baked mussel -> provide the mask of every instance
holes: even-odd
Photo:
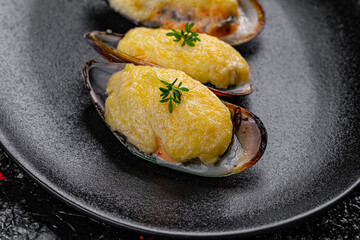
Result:
[[[108,90],[109,81],[114,81],[114,76],[124,74],[129,77],[127,69],[146,68],[148,73],[139,75],[148,77],[149,71],[154,71],[156,76],[161,75],[162,79],[164,75],[163,72],[168,69],[141,66],[137,67],[133,64],[119,63],[98,63],[93,60],[86,63],[83,69],[83,73],[86,86],[89,90],[91,98],[99,114],[121,143],[134,154],[148,161],[176,170],[196,175],[208,177],[219,177],[232,175],[244,171],[256,163],[261,157],[265,150],[267,142],[267,136],[266,131],[260,119],[247,110],[227,102],[222,102],[210,91],[196,81],[193,81],[196,86],[200,88],[200,92],[209,94],[208,99],[200,98],[201,103],[191,102],[192,106],[199,104],[200,105],[213,100],[218,101],[226,109],[226,113],[229,119],[231,128],[229,144],[216,161],[211,160],[211,164],[207,163],[202,156],[184,161],[174,161],[176,155],[167,154],[166,137],[156,143],[156,149],[151,152],[140,150],[137,144],[132,141],[132,137],[114,129],[114,127],[109,125],[107,107],[109,98],[112,97]],[[189,92],[184,93],[181,104],[175,104],[173,113],[166,113],[169,118],[181,119],[176,111],[185,112],[187,94],[189,97],[191,92],[196,93],[196,90],[182,76],[190,77],[180,71],[169,69],[172,73],[175,71],[180,73],[178,79],[185,83],[182,85],[190,88]],[[115,89],[119,89],[120,86],[137,85],[142,89],[151,88],[142,78],[141,83],[132,81],[116,83]],[[157,98],[152,100],[165,109],[152,109],[152,113],[156,113],[167,110],[166,103],[159,101],[159,96],[156,94]],[[170,134],[177,141],[183,141],[183,144],[190,144],[191,140],[189,140]],[[190,124],[188,129],[198,129],[199,121],[194,121],[192,125]],[[131,109],[131,111],[142,111],[149,108],[148,106],[142,109]],[[153,87],[152,91],[157,91],[161,93],[157,88]],[[192,136],[196,132],[191,132],[186,136]],[[200,135],[199,140],[208,136]],[[168,119],[160,119],[165,123]],[[121,117],[126,113],[121,112]],[[193,148],[198,150],[198,145]],[[125,93],[120,91],[114,95],[121,93]],[[147,100],[152,97],[146,96]],[[175,142],[178,146],[181,143]],[[124,99],[128,99],[127,95]],[[205,159],[209,159],[205,155]],[[140,121],[144,126],[143,121]]]
[[[171,29],[184,29],[186,22],[194,22],[196,31],[217,37],[227,42],[232,45],[239,45],[248,42],[259,34],[263,28],[265,23],[265,14],[263,8],[257,0],[164,0],[157,0],[153,1],[143,0],[107,0],[109,6],[122,15],[133,22],[147,27]]]
[[[195,43],[194,46],[182,45],[181,42],[175,42],[173,38],[166,35],[169,30],[139,27],[131,30],[124,35],[115,33],[95,31],[85,34],[85,37],[93,48],[101,55],[108,60],[114,62],[129,62],[137,65],[160,66],[180,70],[209,87],[218,96],[232,97],[246,95],[250,94],[253,90],[250,78],[249,66],[241,54],[228,44],[216,38],[206,34],[199,34],[200,41]]]

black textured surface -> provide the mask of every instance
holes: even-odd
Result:
[[[358,1],[298,1],[294,0],[262,1],[267,15],[267,23],[262,34],[249,44],[237,48],[249,62],[255,91],[250,97],[231,99],[235,103],[249,109],[261,118],[268,131],[268,146],[264,156],[258,164],[242,174],[222,179],[207,179],[190,176],[155,166],[133,156],[119,144],[99,118],[82,83],[81,69],[84,62],[97,56],[82,38],[83,33],[96,29],[101,30],[111,28],[115,31],[125,32],[132,24],[114,24],[125,21],[111,12],[103,1],[87,1],[3,0],[0,4],[0,19],[2,30],[0,37],[0,62],[2,87],[0,91],[0,139],[10,153],[34,176],[54,192],[81,208],[115,223],[138,228],[184,234],[193,232],[224,233],[255,230],[302,216],[339,196],[359,180],[360,173],[359,148],[359,93],[360,31],[358,27],[360,9]]]
[[[10,159],[4,154],[0,147],[0,169],[7,179],[0,181],[0,239],[26,239],[31,240],[35,239],[40,240],[65,239],[88,239],[92,240],[99,239],[114,239],[125,240],[129,239],[140,240],[141,235],[146,240],[166,240],[166,238],[155,237],[141,233],[132,233],[115,228],[88,217],[65,205],[40,187]],[[360,193],[358,190],[352,192],[346,199],[337,204],[321,216],[294,226],[291,228],[271,232],[265,235],[257,235],[256,239],[262,240],[279,239],[307,239],[330,240],[334,239],[343,240],[349,239],[354,240],[360,240]]]

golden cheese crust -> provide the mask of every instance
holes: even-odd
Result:
[[[237,31],[239,24],[238,20],[241,15],[237,0],[155,0],[109,0],[110,6],[118,12],[127,17],[148,26],[155,26],[170,29],[184,29],[185,24],[188,22],[195,22],[194,30],[198,32],[203,32],[220,38],[231,34]]]
[[[236,15],[237,13],[238,4],[237,0],[180,0],[182,1],[176,0],[108,0],[111,7],[126,16],[137,21],[142,22],[148,20],[155,14],[170,5],[182,5],[189,8],[195,8],[201,10],[212,9],[217,8],[221,8],[230,13]]]
[[[195,47],[191,47],[187,45],[181,47],[181,43],[172,41],[175,38],[166,36],[166,34],[170,30],[160,29],[152,29],[140,27],[130,30],[119,43],[117,48],[121,51],[138,58],[152,62],[165,67],[180,70],[184,72],[193,78],[203,83],[210,83],[218,88],[227,88],[232,85],[241,85],[250,82],[249,67],[243,56],[228,44],[214,37],[204,34],[199,34],[200,42],[195,42]]]
[[[165,87],[156,77],[154,68],[146,66],[135,66],[131,64],[127,64],[125,69],[114,74],[109,81],[107,90],[108,96],[105,105],[105,120],[112,130],[120,132],[128,137],[128,141],[145,153],[154,153],[160,147],[157,138],[161,140],[168,155],[177,162],[184,162],[197,157],[206,164],[214,164],[227,149],[232,139],[232,123],[230,113],[226,106],[207,88],[184,73],[173,69],[163,69],[157,68],[158,75],[163,80],[171,82],[177,77],[182,86],[188,88],[190,92],[183,92],[181,104],[174,104],[173,113],[168,112],[168,103],[160,103],[160,92],[159,87]]]

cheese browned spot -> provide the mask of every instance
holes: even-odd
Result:
[[[119,43],[117,48],[121,51],[138,58],[152,62],[165,67],[181,70],[193,78],[203,83],[210,83],[219,88],[227,88],[232,85],[241,85],[249,83],[250,79],[249,72],[249,66],[241,54],[228,44],[214,37],[204,34],[199,35],[201,41],[195,43],[195,47],[191,47],[187,45],[181,47],[181,43],[172,41],[175,38],[166,36],[168,30],[162,29],[136,28],[129,31]]]
[[[241,17],[241,13],[238,8],[238,0],[151,0],[107,0],[112,8],[123,15],[138,22],[140,22],[147,26],[150,25],[170,29],[183,29],[186,23],[191,22],[195,23],[194,29],[198,32],[202,32],[221,38],[236,32],[240,23],[239,18]]]
[[[105,120],[112,130],[120,132],[128,137],[128,141],[145,153],[155,153],[158,148],[159,137],[167,154],[177,162],[184,162],[196,158],[209,165],[214,164],[229,146],[232,136],[232,123],[230,113],[226,107],[210,90],[181,71],[170,69],[157,69],[160,78],[169,82],[177,78],[182,85],[191,91],[184,92],[180,104],[174,104],[173,112],[169,114],[168,103],[159,103],[161,93],[159,88],[164,86],[155,76],[154,68],[146,66],[135,66],[131,64],[127,64],[125,69],[114,74],[109,81],[107,90],[108,96],[105,105]]]

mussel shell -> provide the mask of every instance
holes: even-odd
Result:
[[[256,0],[238,0],[240,10],[244,13],[244,17],[240,17],[239,23],[246,23],[246,25],[240,25],[238,32],[220,39],[228,43],[233,46],[241,45],[250,41],[260,34],[263,29],[265,25],[266,20],[265,16],[265,12],[263,8],[260,3]],[[242,34],[241,31],[242,31],[241,27],[250,28],[249,34]]]
[[[113,132],[120,142],[134,154],[144,159],[163,166],[180,171],[196,175],[208,177],[218,177],[231,175],[246,170],[257,162],[261,157],[265,150],[267,142],[267,136],[265,128],[259,118],[247,110],[227,102],[223,102],[229,109],[231,113],[234,129],[234,133],[232,141],[228,149],[216,166],[208,166],[196,160],[186,163],[175,163],[167,161],[153,154],[146,154],[142,152],[129,142],[125,136],[118,132]],[[85,83],[90,93],[91,98],[100,116],[104,120],[106,93],[107,83],[112,74],[123,69],[126,63],[98,63],[93,60],[86,63],[83,69]]]
[[[143,60],[132,56],[116,49],[119,42],[123,38],[123,34],[112,33],[97,31],[93,31],[85,34],[84,36],[88,41],[91,46],[102,56],[106,59],[112,62],[116,62],[133,63],[136,65],[145,65],[163,67],[148,61]],[[253,87],[251,83],[246,83],[246,84],[227,89],[221,89],[205,84],[209,89],[219,96],[227,97],[231,97],[242,96],[247,95],[253,92]]]
[[[220,38],[222,40],[228,43],[233,46],[241,45],[255,38],[263,29],[266,21],[264,9],[258,1],[259,0],[238,0],[239,10],[243,15],[237,20],[240,24],[237,31],[231,35]],[[162,23],[155,23],[152,21],[143,22],[139,22],[135,20],[130,18],[129,16],[123,15],[127,19],[135,24],[153,28],[162,27]],[[244,30],[248,31],[248,33],[244,33]],[[105,1],[108,3],[108,0]]]

